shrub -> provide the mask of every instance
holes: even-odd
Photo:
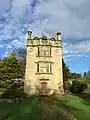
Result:
[[[90,77],[89,79],[85,79],[85,80],[89,85],[90,83]]]
[[[15,86],[11,86],[13,87],[9,87],[1,96],[1,98],[20,98],[25,96],[24,90],[23,87],[19,87],[19,88]]]
[[[6,90],[4,88],[0,88],[0,92],[4,92]]]
[[[66,92],[70,92],[70,89],[72,85],[72,82],[70,81],[65,81],[64,84],[64,91]]]
[[[71,92],[74,93],[81,93],[88,87],[87,83],[82,81],[76,80],[77,81],[72,81],[72,85],[70,89]]]

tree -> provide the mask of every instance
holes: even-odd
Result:
[[[64,59],[62,59],[62,63],[63,71],[63,77],[64,81],[68,80],[70,77],[70,71],[67,65],[65,64]]]
[[[26,60],[26,49],[21,47],[22,48],[17,49],[17,57],[21,58],[22,59]]]
[[[90,79],[90,67],[87,73],[87,74]]]
[[[16,55],[13,53],[11,53],[8,57],[3,59],[0,63],[0,87],[4,87],[5,88],[10,84],[12,83],[12,77],[14,79],[19,78],[23,78],[24,76],[24,75],[20,66],[18,63],[17,58],[16,60]]]
[[[21,47],[22,48],[20,48],[13,52],[17,53],[16,54],[17,59],[18,61],[19,66],[20,65],[23,72],[23,74],[25,74],[25,70],[26,62],[26,49]]]
[[[86,71],[85,73],[84,71],[83,77],[85,78],[87,75]]]
[[[74,81],[73,80],[72,85],[70,89],[72,93],[81,93],[86,89],[87,89],[88,86],[86,82],[77,80],[78,81]]]
[[[81,74],[79,73],[71,73],[71,77],[69,78],[74,79],[80,79],[81,78]]]

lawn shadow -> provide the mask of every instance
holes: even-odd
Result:
[[[65,111],[66,111],[68,116],[71,116],[71,119],[72,120],[72,118],[74,118],[78,119],[77,115],[75,114],[81,113],[81,109],[77,108],[76,108],[73,106],[67,104],[66,101],[58,100],[56,100],[57,107],[58,105],[59,107],[59,108]]]
[[[52,97],[43,97],[45,98],[41,98],[41,105],[40,103],[41,111],[41,119],[44,120],[74,120],[74,116],[71,114],[72,113],[67,110],[63,108],[65,107],[62,107],[62,105],[58,104],[56,104],[57,100],[55,103],[55,99]]]
[[[85,111],[81,108],[79,108],[76,104],[76,106],[72,104],[70,104],[69,105],[68,100],[56,100],[56,102],[57,106],[58,106],[66,111],[68,111],[66,112],[70,115],[71,112],[71,115],[74,115],[72,116],[78,120],[83,120],[81,119],[86,120],[87,117],[87,120],[90,120],[90,116],[88,115],[86,111]]]
[[[74,110],[75,111],[79,111],[79,108],[75,108],[75,107],[67,104],[67,101],[69,100],[56,100],[56,104],[60,106],[61,107],[62,107],[68,111]]]
[[[78,94],[75,94],[75,96],[77,96],[83,99],[85,101],[83,103],[86,105],[90,105],[90,93],[82,93]]]

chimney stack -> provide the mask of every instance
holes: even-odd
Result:
[[[28,39],[32,39],[31,38],[32,31],[28,31]]]
[[[57,40],[61,40],[61,32],[58,32],[57,35]]]

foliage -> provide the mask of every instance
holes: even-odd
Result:
[[[23,74],[21,69],[16,58],[15,54],[13,52],[12,55],[11,53],[9,57],[8,55],[8,57],[3,59],[0,63],[0,80],[7,80],[8,79],[9,80],[13,78],[18,78],[23,77]]]
[[[17,98],[24,97],[25,96],[24,91],[24,90],[23,86],[18,86],[20,85],[17,86],[13,84],[13,85],[6,90],[1,96],[1,98]]]
[[[17,48],[17,53],[16,54],[18,58],[26,59],[26,49],[24,48],[19,48],[18,50]]]
[[[90,77],[89,79],[85,79],[85,81],[88,82],[86,83],[90,85]]]
[[[89,83],[90,83],[90,67],[89,70],[86,72],[84,72],[83,76],[85,80]]]
[[[84,72],[83,77],[85,78],[87,76],[87,72]]]
[[[21,47],[22,48],[17,49],[17,51],[15,52],[18,59],[18,62],[21,67],[21,68],[23,72],[23,74],[25,74],[25,70],[26,60],[26,49]]]
[[[64,84],[64,91],[68,93],[69,91],[70,93],[70,89],[72,85],[72,81],[68,80],[69,81],[65,81]]]
[[[70,89],[72,93],[81,93],[88,87],[87,83],[82,81],[76,80],[77,81],[72,81],[72,85]]]
[[[72,73],[69,68],[69,65],[68,67],[64,61],[64,59],[62,59],[62,63],[63,71],[63,80],[66,81],[69,79],[80,79],[81,78],[81,74],[79,73]]]
[[[62,63],[63,71],[63,77],[64,81],[68,80],[70,76],[70,71],[67,65],[65,64],[64,59],[62,59]]]
[[[0,92],[1,94],[6,90],[4,88],[0,88]]]
[[[12,84],[13,81],[9,80],[5,80],[4,82],[4,80],[0,80],[0,88],[6,88],[11,84]]]
[[[70,76],[71,79],[80,79],[81,78],[81,74],[79,73],[71,73]]]
[[[11,86],[13,82],[12,77],[14,79],[19,78],[23,78],[24,76],[23,72],[22,71],[21,67],[18,63],[18,59],[17,61],[16,56],[14,53],[11,53],[8,57],[1,60],[0,63],[0,88],[2,88],[7,89],[10,84]]]

